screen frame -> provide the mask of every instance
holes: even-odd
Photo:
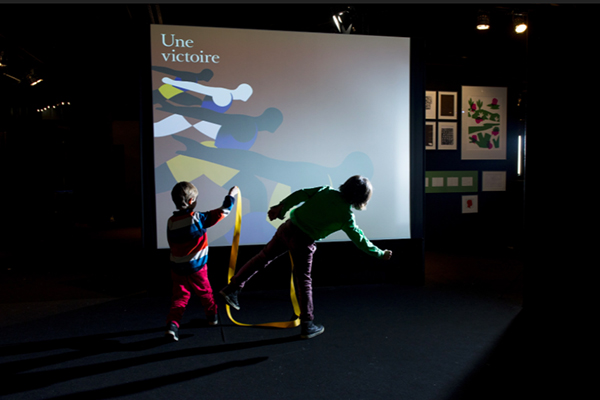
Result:
[[[410,183],[410,238],[402,239],[391,239],[387,241],[424,241],[424,209],[425,177],[425,142],[424,138],[425,116],[425,77],[423,57],[424,51],[424,43],[421,39],[412,37],[402,37],[410,40],[410,86],[409,109],[410,120],[409,124],[410,134]],[[146,52],[140,67],[140,141],[142,181],[142,245],[145,250],[153,252],[160,250],[157,245],[157,229],[154,168],[154,150],[152,94],[151,50],[151,25],[148,25],[145,41],[142,45]],[[318,33],[324,35],[329,35],[333,33]]]

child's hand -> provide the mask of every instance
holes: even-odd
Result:
[[[392,251],[390,250],[385,250],[384,252],[384,256],[381,258],[384,260],[388,260],[390,259],[392,255]]]
[[[236,185],[229,190],[229,191],[228,195],[234,197],[239,193],[239,189]]]
[[[281,211],[282,207],[282,205],[276,205],[278,206],[274,206],[269,209],[268,214],[269,219],[272,221],[278,217]]]

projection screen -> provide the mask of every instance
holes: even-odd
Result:
[[[175,209],[169,193],[177,181],[191,181],[199,190],[197,211],[206,211],[220,207],[230,187],[237,185],[241,189],[243,214],[240,245],[265,244],[272,236],[282,220],[268,221],[267,210],[290,193],[301,188],[328,185],[336,188],[352,175],[363,175],[370,179],[375,190],[366,210],[355,212],[357,223],[370,240],[410,238],[410,38],[158,25],[151,25],[151,53],[154,150],[154,171],[157,248],[167,248],[166,221]],[[208,230],[210,246],[230,246],[235,220],[233,215]],[[331,241],[348,240],[344,233],[338,232],[325,239]]]

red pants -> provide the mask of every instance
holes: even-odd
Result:
[[[183,314],[191,296],[192,291],[198,295],[206,315],[209,317],[216,315],[217,311],[217,306],[214,300],[213,293],[207,274],[207,265],[200,270],[188,276],[180,276],[171,271],[173,287],[173,292],[170,310],[167,319],[167,324],[173,322],[179,327]]]

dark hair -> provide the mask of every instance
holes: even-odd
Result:
[[[176,208],[180,210],[184,210],[188,209],[191,205],[189,200],[195,200],[198,195],[198,190],[192,183],[183,181],[176,184],[172,190],[171,195],[172,199],[175,204]]]
[[[367,204],[371,197],[373,189],[371,184],[368,178],[356,175],[351,177],[343,184],[339,188],[343,198],[351,204],[355,209],[360,210],[365,209]]]

